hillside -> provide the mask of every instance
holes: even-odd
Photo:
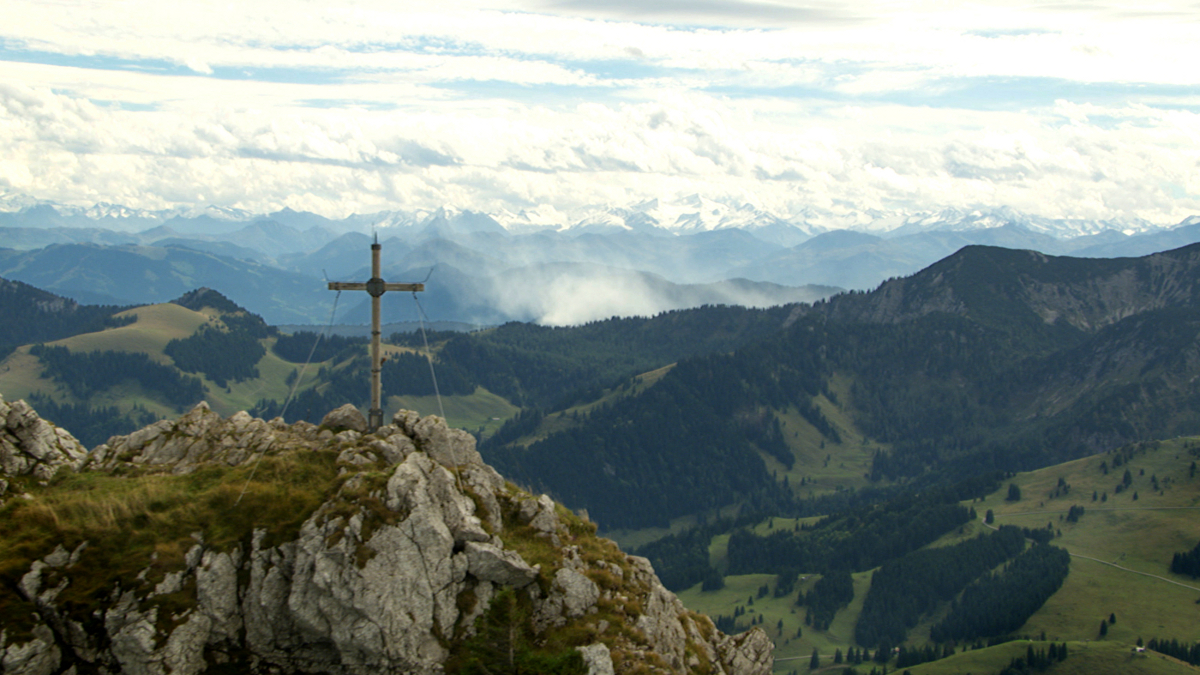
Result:
[[[992,470],[1013,471],[1036,468],[1135,441],[1194,433],[1200,430],[1195,379],[1200,373],[1196,295],[1200,249],[1194,246],[1138,259],[1100,260],[1061,258],[997,248],[971,247],[911,277],[890,281],[871,293],[848,293],[811,306],[797,305],[782,330],[730,352],[686,358],[650,388],[635,390],[573,419],[569,427],[533,429],[505,444],[486,443],[484,453],[507,473],[560,496],[570,505],[587,508],[602,525],[617,528],[665,525],[666,521],[750,498],[780,506],[791,495],[816,497],[831,491],[893,481],[952,482]],[[674,499],[652,484],[656,472],[614,475],[604,467],[661,466],[689,485],[690,458],[714,444],[724,461],[734,461],[748,485],[722,492],[705,483],[706,504]],[[630,502],[663,493],[650,521],[629,518]],[[671,428],[670,434],[635,431],[652,427],[656,418]],[[621,429],[633,430],[623,441],[612,435]],[[672,410],[698,413],[674,420]],[[819,490],[796,490],[814,480]],[[586,479],[572,469],[587,466]]]
[[[0,402],[0,468],[0,660],[7,675],[71,672],[218,673],[556,673],[693,673],[765,675],[771,668],[770,643],[760,630],[730,637],[718,632],[708,618],[685,610],[659,583],[648,563],[593,535],[596,528],[550,500],[517,489],[480,461],[470,435],[449,429],[441,419],[405,412],[375,433],[365,434],[365,418],[350,406],[329,414],[321,426],[262,421],[242,413],[223,419],[201,404],[177,420],[161,422],[86,453],[69,434],[44,422],[25,404]]]
[[[273,323],[289,323],[327,320],[331,299],[318,279],[252,262],[176,246],[105,246],[90,244],[63,244],[30,251],[0,250],[0,275],[85,302],[131,305],[164,302],[200,287],[218,288],[251,311],[270,318]]]
[[[889,282],[875,292],[841,295],[826,302],[765,310],[713,307],[559,329],[515,323],[472,334],[429,334],[442,398],[434,397],[422,335],[391,335],[385,374],[389,412],[418,404],[425,415],[444,407],[453,422],[486,438],[480,450],[512,479],[579,509],[652,564],[665,585],[730,632],[758,625],[773,638],[783,659],[879,648],[854,637],[879,570],[946,548],[967,557],[990,509],[998,526],[1015,525],[1049,542],[1009,556],[1007,566],[1045,545],[1071,554],[1065,577],[1018,624],[957,643],[976,645],[1010,634],[1074,642],[1093,639],[1101,619],[1115,615],[1105,639],[1133,643],[1139,637],[1190,640],[1195,598],[1159,578],[1172,555],[1191,549],[1200,537],[1189,515],[1200,503],[1191,469],[1196,440],[1155,441],[1196,432],[1196,249],[1191,247],[1142,259],[1091,262],[995,249],[970,249],[914,276]],[[366,396],[364,344],[352,338],[325,338],[313,348],[314,334],[281,335],[219,294],[201,288],[170,304],[137,308],[117,317],[125,324],[17,350],[2,363],[0,389],[9,400],[40,390],[48,411],[86,421],[112,404],[135,430],[134,411],[172,419],[195,401],[173,401],[195,380],[208,403],[226,415],[252,408],[264,419],[277,415],[294,381],[300,385],[283,424]],[[56,347],[77,358],[114,351],[142,358],[153,377],[123,365],[118,377],[72,380],[89,368],[55,369]],[[953,610],[945,597],[903,631],[907,646],[924,648]],[[816,584],[827,577],[848,579],[849,602]],[[779,661],[778,673],[805,662]],[[1006,501],[1010,482],[1023,497]],[[701,582],[725,587],[703,592]]]
[[[1194,243],[1200,238],[1194,215],[1170,227],[1126,219],[1092,221],[1043,218],[1004,207],[992,209],[946,209],[909,213],[866,213],[820,216],[810,207],[791,215],[769,213],[754,205],[730,202],[696,194],[673,201],[652,200],[623,206],[605,205],[570,214],[542,211],[487,214],[450,208],[359,214],[336,220],[288,209],[264,215],[221,209],[149,212],[108,204],[85,209],[18,198],[7,210],[0,209],[0,239],[9,247],[24,250],[69,243],[172,245],[257,260],[318,279],[322,270],[335,279],[363,270],[362,251],[371,232],[378,231],[393,260],[403,260],[393,271],[420,269],[420,277],[435,264],[493,276],[501,271],[559,263],[592,263],[660,277],[677,284],[703,284],[741,278],[790,286],[819,285],[871,290],[887,278],[911,274],[972,244],[1036,250],[1049,254],[1115,258],[1141,256]],[[470,322],[470,316],[448,317]]]
[[[1200,624],[1195,620],[1200,581],[1169,571],[1174,553],[1193,549],[1200,540],[1195,518],[1200,512],[1200,477],[1192,468],[1200,455],[1200,439],[1194,437],[1136,445],[1009,477],[993,493],[962,502],[977,511],[977,518],[933,541],[926,550],[946,549],[1008,524],[1049,532],[1051,545],[1071,554],[1069,570],[1061,587],[1011,633],[1034,638],[1034,647],[1044,650],[1049,642],[1070,642],[1071,658],[1047,672],[1123,673],[1128,672],[1188,672],[1178,665],[1157,671],[1150,666],[1165,662],[1162,656],[1146,655],[1149,670],[1130,670],[1130,649],[1140,639],[1176,640],[1189,645],[1200,639]],[[802,602],[822,577],[816,569],[802,568],[802,578],[783,594],[775,594],[785,579],[777,574],[760,573],[728,575],[721,590],[704,591],[698,583],[679,594],[688,607],[715,617],[728,631],[759,624],[776,643],[776,672],[788,673],[817,649],[827,665],[836,649],[847,655],[851,649],[875,648],[854,638],[877,568],[853,574],[853,599],[837,609],[827,628],[814,627],[804,619],[810,609]],[[913,673],[999,672],[1013,655],[1024,656],[1024,642],[1018,655],[977,648],[974,641],[958,642],[956,656],[912,668]],[[906,632],[905,644],[911,649],[931,644],[930,629],[948,613],[948,602],[940,601]],[[817,520],[770,518],[746,526],[754,536],[765,538]],[[727,538],[718,536],[703,544],[713,566],[728,566]],[[1097,627],[1111,616],[1116,618],[1100,636]],[[1021,498],[1009,501],[1010,484],[1017,486]],[[881,664],[870,662],[857,670],[862,674]],[[935,588],[946,583],[947,572],[941,570]],[[1131,472],[1129,487],[1124,487],[1124,470]],[[989,511],[995,516],[993,525],[984,523]]]
[[[83,333],[93,332],[120,325],[122,320],[113,317],[124,308],[113,306],[82,305],[74,301],[23,283],[0,278],[0,315],[5,318],[0,324],[0,358],[4,357],[19,345],[60,339]]]
[[[483,453],[509,475],[587,510],[607,530],[655,527],[742,504],[789,516],[814,512],[806,501],[849,491],[902,489],[897,484],[957,481],[988,471],[1027,470],[1131,442],[1200,432],[1195,379],[1200,359],[1191,338],[1200,328],[1195,300],[1199,250],[1194,246],[1137,259],[1100,260],[1063,258],[997,248],[970,247],[913,276],[889,281],[871,293],[847,293],[822,302],[762,310],[709,307],[558,329],[514,323],[479,333],[431,335],[439,407],[420,335],[393,336],[384,378],[389,411],[405,406],[446,415],[484,440]],[[279,356],[284,338],[258,329],[241,337],[247,348],[215,350],[193,333],[222,312],[211,308],[167,328],[161,310],[135,310],[139,323],[55,343],[75,351],[135,351],[200,382],[205,396],[224,415],[244,408],[265,417],[318,420],[321,410],[365,399],[365,351],[323,352],[306,367],[306,347]],[[165,416],[182,410],[152,385],[112,382],[83,396],[63,388],[23,346],[6,362],[0,385],[8,396],[45,395],[42,405],[71,405]],[[209,352],[214,363],[243,359],[228,372],[206,372],[209,366],[181,369],[157,336],[169,334]],[[91,445],[107,436],[76,424]]]

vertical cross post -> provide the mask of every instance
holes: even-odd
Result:
[[[406,291],[419,292],[424,291],[424,284],[417,283],[413,284],[387,283],[381,277],[381,247],[376,236],[375,240],[371,246],[372,265],[371,278],[366,282],[328,282],[328,290],[366,290],[371,297],[371,344],[370,348],[371,362],[371,407],[368,414],[368,423],[369,433],[377,430],[383,423],[381,375],[382,358],[381,353],[381,296],[388,291]]]

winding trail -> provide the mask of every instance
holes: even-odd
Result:
[[[1135,570],[1117,565],[1112,563],[1095,558],[1078,554],[1067,552],[1073,557],[1090,560],[1114,567],[1118,569],[1140,575],[1157,579],[1195,591],[1200,591],[1200,588],[1198,588],[1160,576]]]
[[[1135,574],[1153,578],[1194,591],[1200,592],[1200,588],[1192,586],[1161,576],[1135,570],[1096,558],[1070,552],[1064,545],[1059,545],[1073,557],[1093,561]],[[1098,507],[1087,509],[1091,511],[1124,511],[1147,510],[1200,510],[1200,507],[1178,507]],[[1006,516],[1013,516],[1064,513],[1064,511],[1041,510],[1043,511],[1033,511],[1001,514]],[[998,527],[985,523],[983,523],[987,527],[997,531]],[[1000,514],[994,514],[993,518],[997,518]]]

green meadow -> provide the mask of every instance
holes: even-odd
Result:
[[[1048,669],[1047,673],[1195,673],[1195,668],[1158,654],[1132,654],[1139,637],[1200,641],[1200,582],[1168,572],[1172,554],[1193,548],[1200,539],[1200,472],[1191,476],[1191,463],[1200,459],[1200,439],[1187,438],[1139,445],[1136,449],[1100,454],[1012,477],[986,499],[963,502],[976,509],[980,518],[946,535],[930,546],[950,545],[987,531],[983,519],[988,508],[993,511],[996,523],[1054,530],[1053,544],[1072,553],[1070,571],[1062,588],[1015,634],[1071,644],[1071,658]],[[698,585],[678,594],[688,608],[715,616],[744,612],[737,620],[740,627],[759,626],[776,642],[776,673],[807,672],[814,647],[822,657],[822,669],[840,673],[844,665],[832,668],[833,651],[851,648],[854,626],[869,587],[872,571],[854,574],[855,599],[838,613],[827,632],[804,626],[804,607],[795,604],[820,576],[804,575],[791,595],[773,598],[775,575],[760,574],[726,577],[723,590],[703,592]],[[963,673],[989,674],[1001,671],[1015,654],[1023,656],[1028,642],[1017,641],[910,668],[913,675]],[[909,646],[925,646],[931,626],[946,613],[945,605],[909,631]],[[794,519],[774,518],[758,523],[752,530],[761,535],[802,522]],[[722,570],[728,535],[712,539],[709,561]],[[1085,507],[1077,523],[1066,520],[1072,505]],[[1009,482],[1018,486],[1022,499],[1007,502]],[[1115,617],[1103,639],[1099,634],[1100,621]],[[1128,468],[1132,483],[1115,493]],[[859,673],[870,672],[870,664],[858,666]],[[764,584],[769,590],[763,598],[757,595]],[[1042,650],[1047,643],[1035,643]]]

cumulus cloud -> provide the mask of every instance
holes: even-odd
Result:
[[[291,206],[339,217],[353,211],[452,205],[483,210],[549,208],[566,218],[580,206],[700,193],[744,199],[780,213],[835,223],[862,220],[875,211],[1000,204],[1054,217],[1138,216],[1159,222],[1177,221],[1200,207],[1200,84],[1188,47],[1200,37],[1187,7],[1166,5],[1132,16],[1119,5],[1019,7],[984,3],[963,11],[937,3],[861,3],[848,13],[843,3],[717,0],[705,2],[596,3],[585,0],[510,0],[430,5],[366,0],[335,5],[308,2],[174,5],[133,0],[118,14],[108,3],[13,0],[0,34],[8,54],[0,84],[0,188],[64,202],[115,201],[146,208],[209,203],[261,211]]]

